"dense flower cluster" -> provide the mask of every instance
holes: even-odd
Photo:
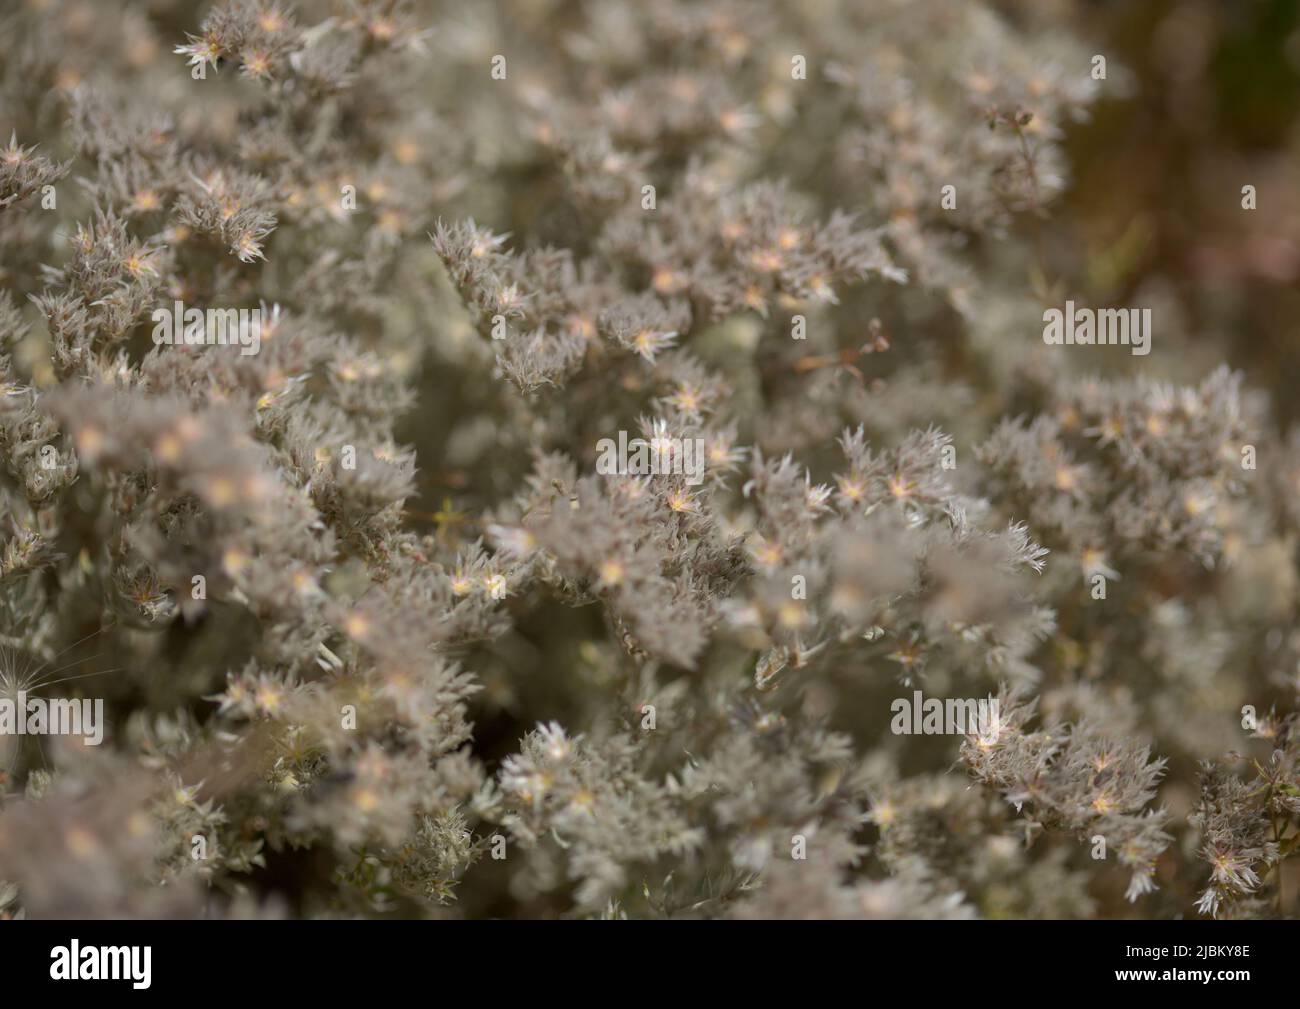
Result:
[[[150,2],[112,16],[86,0],[23,1],[0,13],[0,128],[13,137],[0,152],[0,700],[24,691],[107,700],[107,742],[0,737],[0,916],[1053,917],[1297,914],[1287,860],[1300,842],[1295,539],[1300,530],[1300,438],[1278,437],[1275,406],[1226,366],[1189,379],[1160,356],[1106,358],[1043,343],[1040,318],[1075,278],[1048,281],[1038,240],[1068,182],[1067,131],[1128,80],[1117,60],[1098,78],[1091,45],[1034,4],[919,2],[829,6],[690,0],[449,4],[409,0]],[[259,351],[153,340],[156,311],[256,309]],[[891,731],[891,703],[914,692],[994,703],[991,728],[917,737]],[[699,443],[703,472],[604,472],[595,446],[623,432],[674,458]]]

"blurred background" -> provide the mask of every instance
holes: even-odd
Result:
[[[1297,419],[1300,400],[1292,391],[1300,377],[1300,56],[1300,5],[1292,0],[1157,0],[1143,3],[1115,2],[1033,5],[1041,18],[1053,6],[1130,73],[1127,97],[1099,101],[1091,121],[1069,129],[1066,144],[1073,180],[1054,212],[1048,247],[1056,271],[1081,280],[1094,304],[1135,304],[1155,300],[1163,307],[1157,338],[1163,349],[1176,342],[1179,352],[1160,355],[1160,365],[1175,372],[1167,377],[1190,382],[1223,361],[1246,372],[1249,384],[1273,393],[1279,421],[1288,426]],[[1258,210],[1244,211],[1240,191],[1245,184],[1256,187]],[[1010,5],[1011,17],[1027,5]]]

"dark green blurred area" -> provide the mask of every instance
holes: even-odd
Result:
[[[1165,379],[1193,382],[1222,360],[1246,372],[1248,384],[1271,393],[1283,429],[1300,420],[1300,401],[1290,392],[1300,375],[1300,63],[1300,4],[1293,0],[1079,3],[1070,18],[1111,64],[1129,72],[1128,94],[1101,101],[1091,122],[1070,129],[1066,145],[1073,175],[1064,202],[1053,209],[1046,260],[1054,274],[1088,286],[1078,293],[1122,303],[1156,303],[1158,352],[1149,363]],[[1255,186],[1258,210],[1242,209],[1242,186]],[[1123,87],[1113,70],[1103,92],[1112,97]]]

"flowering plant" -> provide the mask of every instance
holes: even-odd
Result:
[[[1160,278],[1131,291],[1147,322],[1142,354],[1047,340],[1041,327],[1072,289],[1113,294],[1136,254],[1087,270],[1050,238],[1073,233],[1069,144],[1094,110],[1126,102],[1130,72],[1085,32],[1083,6],[941,1],[817,7],[737,0],[453,5],[409,0],[130,2],[121,13],[81,0],[18,3],[1,14],[0,149],[0,701],[34,694],[102,704],[103,733],[0,733],[0,916],[861,917],[1293,916],[1300,805],[1295,551],[1300,438],[1280,436],[1286,406],[1227,366],[1228,348],[1182,353],[1195,321]],[[971,727],[920,710],[928,696],[996,714]],[[227,312],[246,312],[228,341],[212,334]],[[919,710],[898,723],[891,706],[916,695]]]

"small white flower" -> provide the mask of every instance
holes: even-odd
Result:
[[[187,33],[188,45],[174,47],[173,53],[189,57],[187,65],[192,66],[200,66],[210,62],[215,72],[218,68],[217,63],[222,54],[222,50],[215,40],[208,38],[197,38]]]
[[[827,510],[827,502],[832,492],[832,488],[826,484],[811,485],[811,475],[807,473],[805,483],[805,501],[807,509],[814,514]]]
[[[555,762],[561,762],[567,759],[572,753],[572,745],[564,730],[557,722],[553,721],[538,728],[537,733],[543,749],[548,758]]]
[[[532,554],[537,548],[537,540],[533,533],[525,528],[495,524],[490,524],[487,531],[502,552],[517,558],[524,558]]]

